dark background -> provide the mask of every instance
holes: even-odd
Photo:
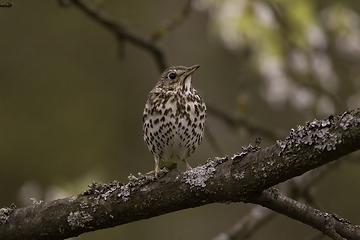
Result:
[[[0,206],[8,206],[13,203],[20,207],[32,204],[31,198],[47,201],[78,194],[93,181],[105,183],[112,180],[127,182],[127,175],[148,172],[154,168],[153,158],[143,142],[142,133],[142,112],[147,95],[156,83],[161,72],[149,53],[126,41],[122,50],[113,34],[91,19],[75,6],[60,7],[57,1],[14,1],[13,8],[0,8]],[[353,52],[340,51],[345,43],[340,38],[343,30],[332,30],[320,24],[327,39],[327,46],[312,46],[302,48],[309,56],[320,51],[332,63],[330,71],[336,75],[336,86],[330,90],[325,88],[329,83],[322,84],[311,74],[303,74],[290,84],[306,88],[312,95],[312,103],[302,109],[293,104],[297,88],[284,89],[291,93],[280,102],[273,102],[264,96],[267,89],[266,76],[254,59],[265,59],[267,55],[262,48],[272,37],[261,39],[260,44],[250,38],[235,49],[226,45],[219,33],[222,28],[216,17],[222,3],[215,5],[209,1],[196,1],[195,7],[182,23],[168,33],[159,41],[169,65],[202,65],[194,75],[192,83],[208,104],[232,116],[239,116],[249,122],[284,137],[291,129],[317,118],[321,118],[331,114],[337,115],[352,107],[358,107],[360,85],[358,81],[359,58],[355,53],[360,49],[355,40]],[[235,204],[216,204],[181,211],[113,228],[80,235],[80,239],[210,239],[225,230],[246,214],[253,207],[249,204],[239,203]],[[356,224],[360,223],[359,165],[357,161],[358,155],[352,154],[327,172],[311,190],[322,211],[334,212]],[[125,20],[131,28],[135,29],[145,36],[170,19],[185,6],[185,1],[176,0],[148,1],[109,1],[100,1],[114,18]],[[276,139],[249,131],[247,127],[231,128],[220,118],[208,112],[207,134],[213,136],[222,153],[230,156],[240,151],[242,147],[254,142],[257,135],[262,138],[261,147],[273,145]],[[280,215],[259,230],[251,239],[305,239],[317,232],[310,227]],[[221,155],[206,136],[201,146],[188,160],[193,167],[205,163],[206,159]],[[359,35],[359,4],[357,0],[342,2],[355,16],[347,31]],[[312,6],[314,16],[321,18],[327,8],[337,5],[331,1],[302,1]],[[279,10],[298,17],[304,25],[310,20],[301,7],[292,9],[282,6]],[[272,44],[283,50],[283,56],[287,56],[293,45],[281,42],[281,38]],[[302,36],[289,21],[286,30]],[[249,33],[267,30],[252,28]],[[298,74],[289,67],[286,72]],[[248,23],[243,21],[240,30]],[[280,82],[276,88],[283,88]]]

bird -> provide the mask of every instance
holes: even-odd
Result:
[[[186,166],[186,170],[192,170],[191,166],[185,159],[189,157],[199,146],[203,138],[206,119],[206,106],[204,100],[192,86],[192,74],[201,66],[195,65],[190,67],[180,66],[175,66],[167,68],[161,75],[156,85],[150,92],[146,101],[143,113],[143,137],[149,151],[153,154],[155,161],[155,169],[147,174],[148,175],[155,173],[155,176],[158,180],[158,173],[164,169],[171,170],[176,169],[178,163],[182,161]]]

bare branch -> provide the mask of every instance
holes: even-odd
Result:
[[[250,146],[245,148],[239,153],[230,158],[226,157],[209,160],[203,165],[184,172],[176,170],[166,173],[162,173],[158,182],[153,175],[136,177],[130,175],[128,184],[122,184],[115,182],[108,184],[93,184],[87,191],[75,196],[13,210],[7,216],[6,221],[0,224],[0,238],[9,240],[16,239],[62,239],[75,236],[83,233],[124,224],[188,208],[196,207],[216,202],[253,202],[287,215],[311,225],[329,235],[332,229],[342,236],[360,238],[360,233],[356,228],[345,221],[335,219],[334,215],[322,213],[314,209],[294,203],[273,189],[265,190],[270,187],[332,161],[360,149],[360,110],[356,109],[336,117],[331,116],[327,119],[310,121],[304,126],[290,132],[290,136],[270,147],[263,149]],[[288,206],[293,206],[295,212],[294,216],[288,213],[273,199],[277,196]],[[324,230],[324,222],[329,223]],[[301,214],[302,209],[307,215]]]
[[[320,240],[324,238],[325,237],[327,236],[321,233],[322,232],[317,232],[317,233],[309,237],[308,240]]]
[[[325,234],[333,239],[338,240],[343,240],[343,238],[350,240],[354,240],[359,239],[360,235],[360,226],[354,226],[350,224],[350,222],[345,219],[341,218],[334,214],[325,213],[313,208],[300,203],[279,193],[277,189],[271,188],[264,191],[258,195],[256,194],[250,196],[249,201],[256,203],[280,213],[309,225],[319,230]]]
[[[251,209],[250,213],[235,224],[229,229],[225,232],[221,233],[212,240],[232,240],[246,238],[248,237],[261,227],[263,225],[267,222],[271,220],[275,215],[275,212],[261,206],[256,206]]]
[[[228,125],[233,128],[237,128],[242,127],[246,128],[248,131],[254,134],[259,134],[270,139],[278,139],[283,137],[285,135],[277,133],[280,131],[278,131],[270,130],[263,127],[250,122],[250,121],[244,119],[239,117],[233,116],[232,116],[217,108],[211,105],[207,104],[207,109],[208,113],[213,115],[221,119],[222,120]]]
[[[190,13],[192,0],[188,0],[186,3],[186,4],[183,9],[181,9],[178,13],[174,15],[173,19],[172,19],[162,26],[156,29],[156,30],[152,36],[151,39],[154,41],[156,41],[170,31],[173,30],[173,29],[184,21],[188,15]]]
[[[124,41],[128,41],[150,53],[154,59],[157,65],[160,72],[161,72],[168,67],[165,58],[164,53],[156,43],[163,35],[172,30],[181,23],[188,15],[191,9],[191,0],[188,0],[184,8],[179,11],[173,18],[173,19],[163,26],[159,27],[152,36],[142,36],[132,28],[128,27],[124,21],[114,19],[102,8],[97,7],[96,5],[92,4],[85,0],[69,0],[64,2],[63,0],[59,0],[60,6],[67,6],[69,5],[68,1],[72,1],[77,7],[90,17],[110,31],[115,34],[119,42],[120,49],[122,50]]]
[[[5,2],[7,3],[1,3],[0,5],[0,9],[1,7],[8,8],[9,8],[13,6],[13,3],[9,2]]]
[[[225,232],[221,233],[213,239],[216,240],[230,240],[246,238],[250,237],[253,234],[263,225],[268,222],[276,216],[276,212],[270,210],[259,205],[255,205],[252,209],[248,215],[244,217]],[[303,197],[303,194],[306,193],[310,186],[323,175],[327,168],[327,165],[322,167],[308,172],[299,177],[290,180],[281,185],[281,192],[284,194],[296,199]]]
[[[120,20],[116,20],[109,16],[107,12],[103,8],[99,8],[85,0],[71,0],[77,7],[94,20],[102,25],[116,35],[119,41],[128,41],[145,50],[149,52],[154,59],[160,71],[162,71],[167,68],[168,65],[165,60],[164,54],[160,48],[156,44],[150,36],[146,37],[141,36],[138,32],[128,27],[124,22]]]

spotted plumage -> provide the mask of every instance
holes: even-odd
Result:
[[[150,152],[154,155],[155,161],[155,170],[150,173],[155,172],[156,178],[158,173],[164,166],[171,170],[175,168],[177,163],[182,161],[186,164],[187,169],[191,169],[190,165],[185,161],[196,149],[202,141],[206,117],[206,107],[204,101],[191,84],[192,73],[200,67],[197,65],[190,67],[178,66],[169,68],[164,71],[155,87],[151,91],[146,102],[143,114],[143,132],[144,140]]]

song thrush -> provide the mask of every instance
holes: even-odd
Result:
[[[155,161],[155,170],[147,174],[155,172],[155,177],[158,178],[159,171],[164,167],[168,168],[169,170],[176,169],[177,163],[181,161],[185,163],[188,170],[192,167],[184,160],[188,157],[196,150],[202,140],[206,118],[206,107],[202,98],[191,85],[192,75],[199,67],[199,65],[195,65],[191,67],[179,66],[167,68],[161,75],[157,84],[150,92],[148,96],[143,114],[143,134],[144,140],[150,152],[154,155]]]

